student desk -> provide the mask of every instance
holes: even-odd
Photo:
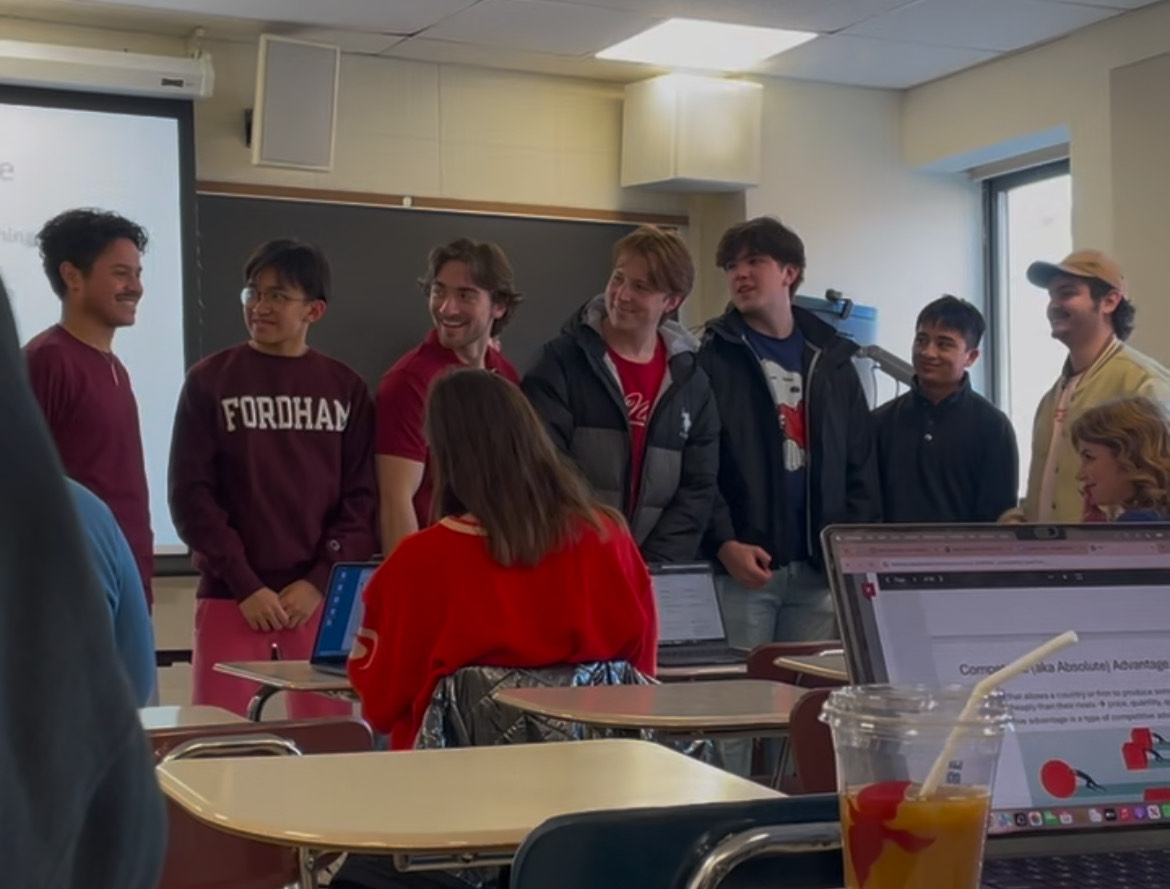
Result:
[[[296,661],[267,660],[263,661],[223,662],[215,664],[214,670],[225,674],[258,683],[260,687],[249,703],[247,717],[253,721],[261,721],[263,709],[268,700],[277,693],[283,691],[313,692],[352,701],[353,695],[351,684],[346,676],[329,674],[313,669],[307,660]]]
[[[194,817],[226,832],[310,851],[350,851],[393,855],[399,869],[438,869],[506,864],[531,831],[551,817],[590,811],[660,807],[777,798],[776,792],[655,744],[630,740],[590,741],[380,753],[326,754],[304,757],[238,758],[176,760],[159,766],[157,772],[164,793]]]
[[[660,682],[677,682],[703,680],[723,680],[743,678],[748,674],[746,660],[738,663],[684,666],[658,666],[656,677]]]
[[[248,705],[248,719],[261,722],[264,707],[270,698],[280,691],[303,691],[319,693],[347,700],[354,700],[352,688],[347,676],[322,673],[314,669],[305,660],[224,662],[215,664],[216,671],[257,683],[261,686]],[[658,677],[662,682],[679,682],[741,678],[746,675],[746,663],[734,664],[659,668]]]
[[[247,721],[226,710],[211,706],[154,706],[139,709],[140,720],[144,730],[148,732],[217,725],[227,725],[243,723]]]
[[[843,686],[849,682],[844,655],[836,652],[818,655],[790,656],[782,656],[775,659],[774,664],[778,667],[786,669],[798,674],[803,674],[820,679],[838,682]]]
[[[738,679],[664,684],[503,689],[492,695],[497,702],[531,713],[597,727],[630,730],[652,730],[674,737],[752,737],[786,733],[790,712],[805,690],[769,680]]]

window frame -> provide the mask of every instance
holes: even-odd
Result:
[[[987,389],[996,405],[1005,411],[1009,403],[1009,373],[1007,369],[1010,336],[1007,327],[1007,313],[1004,306],[1007,291],[1006,244],[1007,235],[1006,206],[1008,193],[1018,187],[1049,179],[1071,174],[1071,164],[1068,157],[985,179],[982,190],[984,233],[984,271],[987,335]]]

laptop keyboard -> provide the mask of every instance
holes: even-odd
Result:
[[[663,666],[686,666],[730,664],[741,663],[746,660],[746,652],[732,648],[723,642],[713,642],[709,644],[692,644],[676,647],[660,647],[658,651],[658,665]]]
[[[995,859],[984,863],[982,889],[1165,889],[1170,883],[1170,848],[1062,856]]]

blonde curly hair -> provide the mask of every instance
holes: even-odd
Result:
[[[1117,460],[1121,470],[1136,490],[1133,499],[1124,507],[1170,511],[1170,420],[1159,404],[1148,398],[1139,396],[1119,399],[1089,409],[1073,423],[1071,434],[1075,447],[1087,442],[1108,448]]]

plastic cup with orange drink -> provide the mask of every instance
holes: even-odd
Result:
[[[831,726],[837,764],[846,889],[978,889],[996,763],[1009,714],[999,694],[985,698],[973,714],[963,715],[972,690],[968,688],[933,689],[874,685],[836,689],[825,704],[822,718]],[[957,730],[959,737],[952,747],[943,781],[927,793],[923,788],[936,760]]]

